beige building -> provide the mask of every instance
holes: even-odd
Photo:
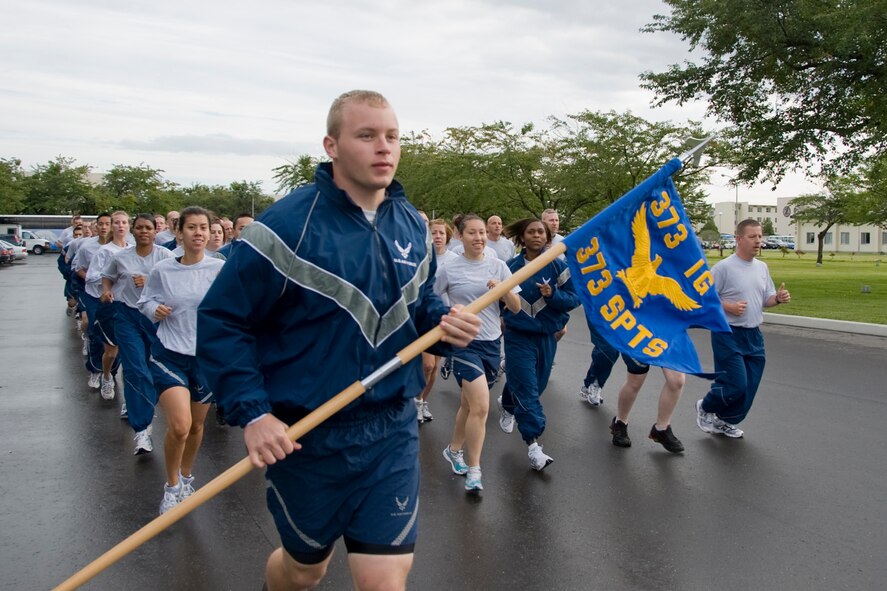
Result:
[[[863,225],[837,224],[830,227],[823,240],[823,252],[848,253],[887,253],[887,230],[874,225]],[[796,248],[809,252],[815,252],[818,248],[818,234],[823,228],[814,224],[804,223],[799,226],[794,223],[791,217],[794,213],[790,198],[779,198],[778,203],[780,218],[791,221],[789,234],[796,237]]]
[[[750,204],[746,202],[721,202],[714,205],[713,218],[721,233],[730,234],[734,231],[736,221],[751,218],[763,222],[768,219],[772,222],[776,235],[794,237],[796,248],[809,252],[815,252],[818,247],[818,234],[822,229],[814,224],[804,223],[799,226],[793,221],[794,208],[791,204],[792,197],[776,198],[776,204],[766,205]],[[824,237],[823,252],[850,253],[887,253],[887,230],[874,225],[856,225],[843,224],[832,226]]]
[[[789,231],[782,231],[778,225],[779,219],[776,205],[760,205],[741,202],[728,201],[714,204],[713,209],[713,219],[721,234],[733,234],[739,221],[750,218],[758,220],[763,224],[765,220],[770,219],[777,234],[789,234]]]

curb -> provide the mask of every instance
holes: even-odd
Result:
[[[875,336],[887,338],[887,325],[837,320],[769,313],[764,312],[764,322],[768,324],[823,330]]]

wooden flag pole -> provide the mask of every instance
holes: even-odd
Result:
[[[154,519],[56,587],[54,591],[70,591],[78,588],[127,555],[248,474],[254,468],[248,458],[244,458],[230,468],[197,490],[193,494],[170,510]],[[394,358],[363,380],[355,382],[287,429],[287,436],[294,441],[302,437],[363,394],[368,389],[436,343],[445,335],[440,327],[435,327],[398,352]],[[500,299],[508,292],[566,251],[566,246],[560,242],[555,244],[506,280],[463,308],[465,312],[477,313]]]

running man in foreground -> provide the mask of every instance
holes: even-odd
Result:
[[[265,572],[268,590],[303,589],[317,585],[325,575],[336,539],[344,537],[356,589],[403,589],[412,564],[417,528],[419,479],[417,420],[413,399],[425,385],[420,358],[416,358],[293,445],[284,430],[349,385],[371,373],[423,333],[440,323],[446,344],[464,347],[480,332],[477,316],[446,307],[432,290],[436,265],[426,226],[394,178],[400,155],[399,130],[396,114],[383,96],[371,91],[353,91],[336,98],[329,112],[324,147],[332,162],[319,165],[314,183],[297,190],[271,207],[241,234],[242,245],[235,249],[201,305],[198,320],[198,351],[228,423],[241,425],[252,464],[267,468],[267,500],[283,545],[270,555]]]

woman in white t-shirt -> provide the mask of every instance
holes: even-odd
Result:
[[[139,312],[138,303],[150,272],[159,261],[174,257],[170,250],[155,244],[156,230],[156,217],[146,212],[136,215],[132,225],[136,245],[115,254],[102,271],[103,300],[111,301],[115,311],[115,335],[124,372],[124,401],[120,418],[126,418],[134,431],[134,456],[153,452],[151,429],[157,398],[149,366],[150,351],[156,340],[156,325]]]
[[[138,303],[140,311],[158,325],[157,333],[158,341],[152,347],[150,366],[154,385],[168,424],[164,445],[167,478],[159,513],[164,513],[194,492],[192,468],[202,440],[204,423],[212,396],[196,360],[196,330],[197,308],[224,264],[222,260],[206,255],[205,248],[209,240],[210,224],[208,212],[201,207],[188,207],[181,212],[177,233],[185,254],[157,262],[151,271]]]
[[[451,442],[442,452],[455,474],[466,474],[465,491],[476,492],[482,490],[480,458],[485,436],[485,425],[489,409],[489,388],[497,376],[500,362],[501,338],[500,312],[498,305],[491,305],[478,313],[481,323],[480,335],[466,347],[455,350],[453,356],[453,372],[461,389],[461,404],[457,414]],[[497,257],[483,254],[486,244],[486,223],[476,215],[468,214],[461,221],[460,231],[465,253],[448,262],[438,271],[434,291],[448,297],[450,305],[470,303],[512,275],[506,264]],[[500,300],[515,314],[521,309],[516,287]],[[463,455],[463,444],[467,445],[467,452]]]
[[[434,419],[429,407],[427,400],[436,378],[436,374],[442,358],[427,352],[422,353],[423,370],[426,382],[426,386],[416,399],[417,419],[420,424]],[[437,274],[439,275],[443,266],[450,260],[458,258],[458,255],[447,249],[447,244],[452,236],[452,230],[444,219],[434,219],[429,222],[429,230],[436,260]],[[442,294],[442,299],[447,303],[446,296]]]

